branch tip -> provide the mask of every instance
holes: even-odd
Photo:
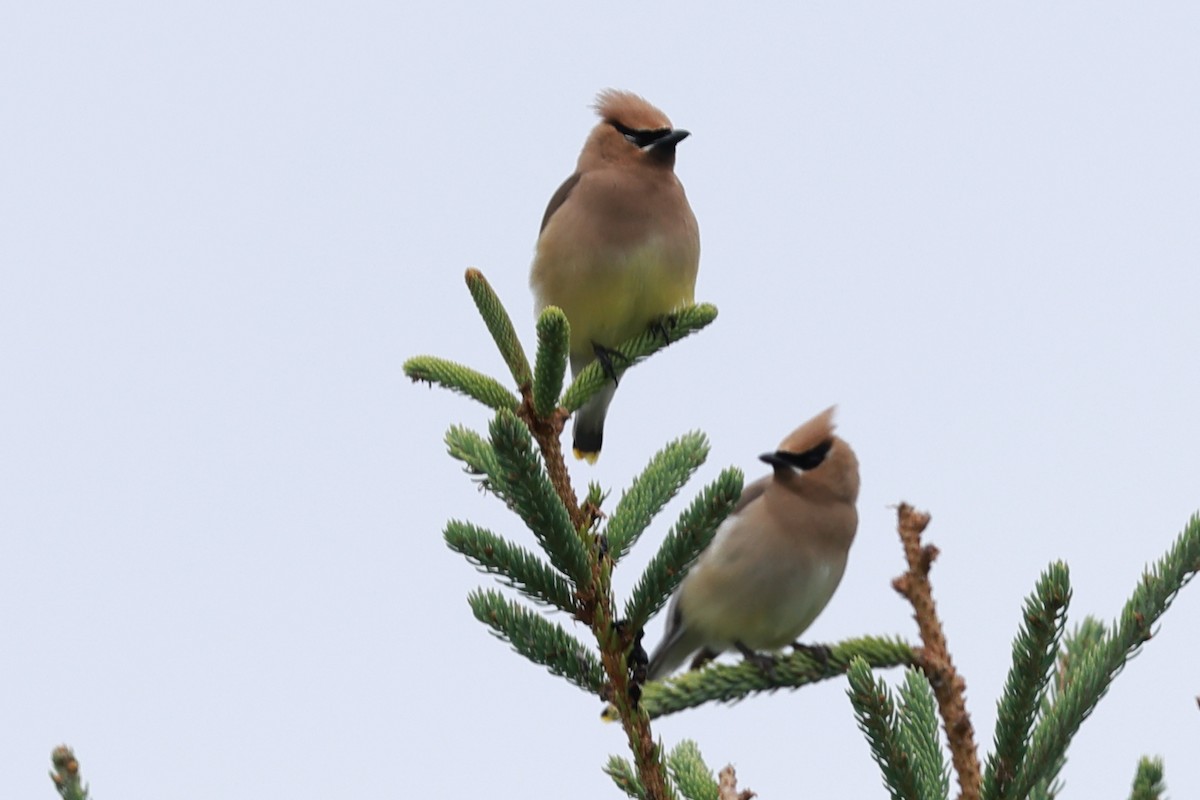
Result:
[[[982,781],[981,769],[971,721],[965,705],[965,681],[956,671],[947,648],[944,631],[936,610],[929,578],[930,566],[940,553],[936,546],[922,543],[921,536],[932,519],[930,513],[916,511],[911,505],[902,502],[897,506],[898,532],[904,549],[907,571],[893,581],[893,587],[909,601],[913,608],[923,644],[918,663],[933,689],[946,734],[958,780],[961,800],[979,800]]]
[[[730,764],[723,768],[719,774],[718,800],[750,800],[757,794],[749,789],[739,791],[737,787],[737,780],[735,768]]]

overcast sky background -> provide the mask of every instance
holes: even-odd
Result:
[[[711,459],[616,575],[625,593],[684,503],[728,464],[763,475],[756,456],[831,402],[862,463],[861,525],[841,590],[805,638],[825,642],[866,634],[917,635],[908,608],[889,586],[903,566],[891,506],[902,499],[933,512],[934,589],[982,746],[988,746],[1022,601],[1051,559],[1068,561],[1075,591],[1070,617],[1117,615],[1147,561],[1160,557],[1200,505],[1200,9],[1193,4],[783,4],[723,11],[698,3],[481,4],[208,2],[10,3],[0,15],[0,560],[0,797],[51,798],[48,753],[62,741],[75,747],[98,800],[232,798],[620,796],[600,769],[610,753],[627,753],[620,729],[598,723],[599,702],[512,653],[470,616],[466,593],[490,582],[441,543],[446,519],[466,518],[529,545],[533,537],[447,458],[441,437],[453,422],[484,430],[490,415],[467,399],[405,381],[400,364],[416,353],[441,354],[503,377],[503,367],[461,281],[466,267],[483,269],[533,346],[528,266],[546,200],[572,169],[602,87],[639,91],[695,135],[679,147],[678,169],[701,226],[703,252],[696,297],[720,307],[717,324],[628,374],[613,405],[600,464],[573,472],[619,493],[663,443],[693,428],[712,438]],[[1064,797],[1126,797],[1139,755],[1163,754],[1172,797],[1200,797],[1200,587],[1188,587],[1072,744]],[[667,745],[693,737],[714,769],[733,761],[742,783],[764,798],[887,796],[839,680],[816,687],[672,716],[654,727]]]

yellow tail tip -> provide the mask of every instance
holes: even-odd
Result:
[[[577,448],[573,450],[574,457],[579,460],[583,460],[590,464],[594,465],[598,459],[600,454],[599,451],[591,452],[582,451]]]
[[[610,703],[602,712],[600,716],[602,722],[609,723],[619,721],[619,713],[615,706]]]

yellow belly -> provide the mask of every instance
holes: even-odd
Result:
[[[601,257],[597,254],[584,254],[569,265],[561,264],[534,285],[539,310],[548,305],[559,306],[567,316],[571,329],[571,353],[576,354],[591,353],[593,343],[613,347],[645,330],[653,320],[692,302],[697,265],[650,243],[624,257]]]

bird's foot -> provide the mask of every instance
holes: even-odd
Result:
[[[717,653],[708,649],[702,649],[694,657],[689,666],[689,670],[695,670],[699,669],[709,662],[716,658]]]
[[[646,673],[649,662],[649,656],[643,645],[644,629],[639,629],[633,639],[632,645],[627,660],[633,681],[640,684],[646,682]]]
[[[615,364],[618,359],[623,362],[623,366],[628,366],[630,359],[618,350],[593,342],[592,345],[595,358],[600,364],[605,376],[611,379],[615,386],[619,386],[619,382]]]
[[[678,318],[673,314],[668,314],[656,318],[652,320],[649,326],[650,331],[659,335],[663,339],[664,344],[668,344],[672,341],[671,336],[671,331],[678,325]]]
[[[767,679],[774,679],[775,675],[776,660],[775,657],[767,653],[759,653],[746,646],[743,642],[738,641],[733,644],[743,656],[746,662],[750,663],[757,667]]]
[[[828,670],[832,653],[831,649],[827,646],[823,645],[807,645],[797,641],[792,643],[793,653],[803,653],[818,662],[823,670]]]

